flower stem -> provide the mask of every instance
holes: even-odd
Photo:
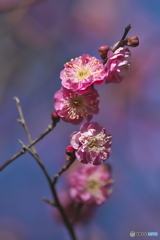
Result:
[[[115,52],[118,48],[123,46],[123,42],[127,35],[131,27],[130,23],[125,29],[125,30],[121,39],[116,46],[112,51]],[[104,58],[103,64],[105,64],[107,62],[108,58],[107,56],[105,60]]]
[[[58,179],[61,175],[61,174],[67,170],[75,160],[77,158],[74,157],[70,159],[68,163],[64,166],[62,168],[54,177],[52,181],[53,186],[55,183],[56,185],[56,183]]]
[[[114,49],[113,50],[114,53],[119,47],[123,46],[123,41],[126,37],[128,33],[131,28],[131,27],[130,23],[125,29],[124,33],[121,39]]]

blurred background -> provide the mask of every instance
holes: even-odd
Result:
[[[100,125],[106,126],[113,137],[112,155],[108,161],[112,168],[112,175],[115,181],[112,195],[105,204],[97,208],[93,218],[87,223],[79,225],[76,230],[80,240],[116,240],[121,239],[126,240],[130,239],[130,231],[143,232],[160,232],[160,155],[159,151],[160,133],[160,83],[159,79],[160,71],[160,33],[159,29],[160,19],[160,2],[155,0],[130,1],[126,0],[0,0],[0,165],[21,149],[18,139],[28,142],[22,127],[16,120],[19,116],[13,96],[19,96],[25,117],[33,139],[43,132],[51,122],[50,115],[53,110],[53,95],[61,86],[59,74],[63,68],[63,64],[71,59],[86,53],[99,58],[97,47],[104,45],[112,45],[120,39],[126,26],[131,23],[132,27],[128,36],[138,35],[140,42],[139,47],[132,49],[132,65],[125,80],[120,84],[110,84],[96,87],[100,95],[100,114],[93,117],[93,121],[98,121]],[[56,240],[60,239],[69,240],[68,234],[63,225],[57,222],[52,208],[40,200],[44,197],[51,199],[50,190],[41,170],[28,153],[17,159],[0,173],[0,240]],[[77,131],[80,127],[61,121],[54,130],[36,145],[39,154],[50,174],[54,175],[65,163],[65,148],[69,143],[69,136],[73,131]],[[65,177],[63,176],[57,186],[59,191],[63,190]]]

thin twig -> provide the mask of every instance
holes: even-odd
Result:
[[[55,203],[45,198],[41,198],[41,200],[52,206],[57,207]]]
[[[43,163],[39,157],[38,155],[33,152],[20,140],[19,139],[20,144],[21,144],[23,149],[26,151],[27,151],[34,157],[38,164],[41,168],[49,182],[50,182],[50,177],[46,169],[43,164]]]
[[[16,104],[20,117],[21,118],[16,120],[23,126],[23,127],[25,131],[28,138],[30,145],[32,142],[32,140],[30,132],[25,120],[22,109],[19,98],[15,96],[15,97],[12,98],[16,101]],[[33,144],[32,149],[35,154],[37,154],[37,152],[35,147]]]
[[[114,52],[120,47],[123,45],[123,41],[126,37],[128,33],[131,28],[131,27],[130,23],[125,29],[124,33],[121,39],[114,49],[113,48],[113,52]]]
[[[128,33],[131,28],[131,24],[129,24],[125,29],[125,30],[121,39],[112,51],[113,52],[115,52],[118,48],[123,46],[123,41],[126,37]],[[108,58],[106,57],[107,58],[103,61],[103,65],[104,64],[107,62]]]
[[[35,154],[21,141],[19,142],[22,144],[22,148],[30,153],[34,159],[35,159],[42,170],[47,179],[48,182],[52,193],[52,195],[54,199],[55,204],[61,214],[62,217],[65,225],[68,230],[69,233],[73,240],[76,240],[76,237],[72,226],[68,219],[60,202],[56,191],[55,184],[52,183],[52,180],[49,175],[46,169],[43,164],[43,163],[37,154]]]
[[[38,142],[50,132],[53,130],[57,123],[55,122],[51,123],[53,124],[48,125],[47,129],[37,138],[34,140],[28,145],[27,144],[27,148],[30,148]],[[14,155],[3,164],[0,166],[0,171],[2,170],[12,162],[20,156],[24,154],[26,151],[25,152],[23,148],[22,150],[17,153]]]
[[[76,156],[72,157],[66,165],[62,167],[62,168],[54,177],[52,181],[53,186],[55,184],[56,184],[57,181],[61,174],[67,170],[72,164],[75,160],[76,158],[74,157]]]

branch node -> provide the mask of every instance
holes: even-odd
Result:
[[[16,118],[17,122],[18,122],[23,125],[25,123],[20,119]]]
[[[53,201],[49,201],[49,200],[45,198],[41,198],[41,200],[52,206],[56,207],[56,205]]]
[[[124,46],[124,40],[126,37],[131,27],[131,24],[129,24],[125,29],[125,30],[121,39],[112,51],[113,53],[119,48]],[[104,65],[107,61],[108,59],[106,56],[106,59],[104,59],[103,63]]]
[[[18,139],[20,140],[18,140],[21,145],[23,150],[26,152],[26,149],[27,151],[25,144],[21,141],[23,140]]]
[[[18,97],[16,96],[13,97],[13,98],[16,102],[18,105],[20,102],[20,101]]]

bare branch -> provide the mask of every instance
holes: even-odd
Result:
[[[48,125],[47,129],[37,138],[34,140],[28,145],[27,144],[27,148],[30,148],[38,142],[50,132],[53,130],[57,123],[55,122],[51,123],[53,124]],[[26,151],[23,149],[14,155],[3,164],[0,166],[0,171],[2,170],[12,162],[20,156],[24,154]]]
[[[41,200],[52,206],[57,207],[55,203],[51,201],[47,200],[49,199],[42,198]]]
[[[118,48],[123,46],[123,42],[128,33],[131,28],[131,27],[130,23],[125,29],[125,30],[121,39],[112,51],[115,52]],[[104,64],[107,62],[108,58],[106,57],[107,58],[103,61],[103,65]]]
[[[26,151],[27,151],[34,157],[38,164],[41,168],[49,182],[51,181],[50,177],[47,171],[44,166],[42,161],[40,159],[38,155],[39,154],[36,154],[29,149],[20,139],[19,141],[22,146],[22,148]]]
[[[43,163],[37,154],[35,154],[20,140],[21,145],[22,143],[22,148],[26,151],[28,151],[36,161],[42,170],[47,179],[48,182],[50,187],[55,204],[55,205],[58,209],[63,219],[65,225],[68,230],[69,233],[73,240],[76,240],[76,238],[73,227],[72,226],[72,225],[68,219],[64,210],[60,202],[56,191],[55,186],[52,182],[52,180],[49,175],[46,169],[43,164]]]
[[[72,164],[75,160],[76,159],[75,156],[71,158],[70,158],[69,162],[64,166],[62,168],[54,177],[52,181],[53,186],[55,183],[56,185],[56,183],[58,179],[61,175],[61,174],[67,170]]]
[[[121,39],[117,45],[113,50],[114,53],[119,47],[123,46],[123,41],[126,37],[128,33],[131,28],[131,27],[130,23],[125,29],[124,33]]]
[[[17,120],[23,127],[25,131],[28,138],[30,145],[32,142],[32,140],[30,132],[25,120],[22,109],[19,98],[15,96],[15,97],[12,98],[16,101],[17,108],[20,116],[20,119],[17,119]],[[33,144],[32,149],[34,153],[37,153],[35,146]]]

